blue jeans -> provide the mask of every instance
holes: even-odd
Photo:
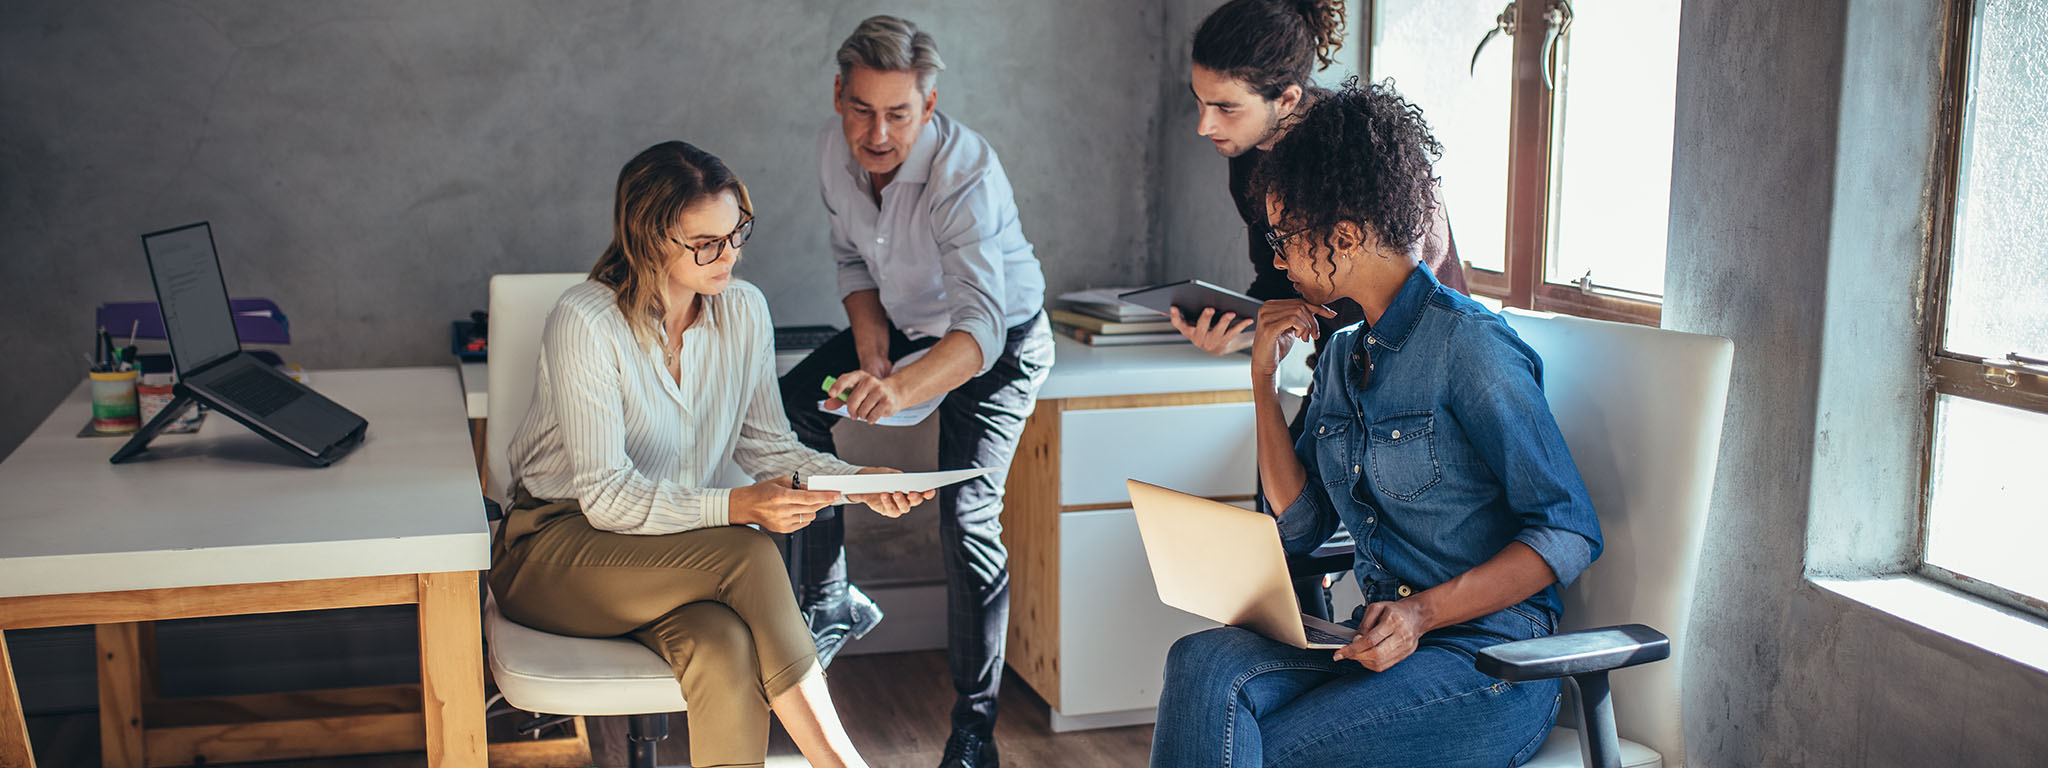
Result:
[[[1426,634],[1415,652],[1384,672],[1373,672],[1354,661],[1333,662],[1332,651],[1296,649],[1241,628],[1225,627],[1185,636],[1173,646],[1167,664],[1150,760],[1155,768],[1286,766],[1514,766],[1529,760],[1553,725],[1561,698],[1558,680],[1504,683],[1473,669],[1474,650],[1512,639],[1460,625]]]

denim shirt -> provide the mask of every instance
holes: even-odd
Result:
[[[1315,372],[1314,394],[1295,449],[1309,477],[1300,496],[1279,516],[1280,534],[1289,553],[1308,552],[1326,540],[1341,519],[1357,543],[1353,572],[1368,602],[1395,600],[1438,585],[1489,560],[1514,540],[1527,544],[1550,566],[1558,581],[1512,607],[1465,624],[1518,639],[1553,632],[1561,609],[1559,595],[1602,551],[1601,533],[1590,499],[1543,394],[1541,360],[1500,317],[1469,298],[1442,287],[1428,269],[1417,266],[1377,325],[1356,324],[1333,333]],[[1359,388],[1361,368],[1370,374],[1364,389]]]

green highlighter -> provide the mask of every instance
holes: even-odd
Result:
[[[823,381],[821,389],[829,394],[837,380],[836,376],[827,376]],[[846,402],[846,399],[842,396],[828,398],[842,402]]]

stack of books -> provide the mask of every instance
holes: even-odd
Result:
[[[1059,297],[1068,308],[1048,310],[1056,331],[1092,346],[1182,343],[1188,343],[1184,336],[1174,329],[1164,314],[1144,307],[1116,300],[1116,295],[1128,289],[1093,289],[1065,294]]]

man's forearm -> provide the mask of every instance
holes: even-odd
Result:
[[[982,367],[982,353],[979,345],[967,331],[956,330],[947,333],[922,357],[891,374],[890,381],[902,389],[904,403],[920,403],[951,391],[972,379]]]
[[[869,354],[878,352],[886,356],[889,343],[889,319],[879,299],[879,291],[871,289],[850,293],[842,301],[846,311],[857,351]]]

